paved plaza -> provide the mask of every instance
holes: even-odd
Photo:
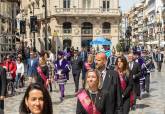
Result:
[[[163,67],[162,70],[162,72],[156,72],[158,71],[152,72],[151,81],[150,93],[149,95],[144,93],[143,95],[143,99],[137,102],[138,103],[136,111],[131,111],[130,114],[165,114],[165,82],[165,67]],[[70,79],[66,86],[65,96],[65,100],[61,103],[59,99],[60,94],[58,92],[58,88],[57,84],[55,89],[54,87],[54,91],[51,94],[52,97],[53,107],[54,114],[75,114],[76,106],[76,97],[74,97],[74,85],[73,80],[71,75],[69,76],[71,77]],[[19,105],[21,100],[22,100],[23,94],[18,95],[13,97],[6,98],[5,103],[5,114],[18,114]]]

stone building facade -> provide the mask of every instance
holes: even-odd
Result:
[[[80,49],[82,47],[90,47],[90,41],[91,41],[97,37],[104,37],[112,41],[112,45],[114,46],[117,44],[119,36],[119,26],[121,18],[121,14],[119,10],[119,1],[117,0],[47,0],[47,24],[48,26],[47,31],[48,29],[47,35],[49,46],[51,42],[56,42],[57,46],[56,47],[63,49],[67,47],[72,47]],[[27,25],[26,34],[26,39],[29,43],[29,45],[33,46],[34,37],[33,36],[29,29],[30,17],[33,14],[37,16],[38,25],[37,29],[38,27],[37,33],[35,33],[35,38],[36,46],[37,50],[42,50],[44,45],[45,39],[44,41],[45,35],[45,11],[44,4],[42,0],[30,0],[32,1],[27,0],[26,4],[22,4],[22,9],[27,12],[26,20]],[[29,12],[31,11],[32,13]]]
[[[19,1],[17,0],[13,0],[12,2],[9,0],[0,0],[0,59],[1,61],[2,57],[8,54],[12,54],[16,52],[16,39],[15,35],[16,27],[16,16],[19,10]]]

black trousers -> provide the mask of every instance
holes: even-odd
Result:
[[[0,114],[4,114],[4,100],[0,100]]]
[[[145,78],[145,88],[146,92],[149,92],[150,86],[150,73],[148,73]]]
[[[79,84],[80,72],[76,72],[78,73],[73,73],[73,75],[75,86],[75,92],[77,92],[79,88]]]
[[[123,99],[123,114],[129,114],[130,108],[130,98],[129,97],[125,99]]]
[[[157,66],[158,72],[161,72],[162,62],[157,62]]]

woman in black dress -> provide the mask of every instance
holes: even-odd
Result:
[[[45,85],[45,88],[48,84],[49,80],[48,81],[49,77],[49,70],[47,65],[46,62],[45,58],[41,56],[39,59],[39,66],[37,68],[37,83],[39,83],[43,85]]]
[[[108,104],[109,102],[108,93],[104,91],[100,91],[100,89],[99,89],[101,86],[100,78],[99,74],[97,70],[96,70],[91,69],[87,71],[86,76],[86,80],[85,80],[86,82],[85,89],[79,91],[77,95],[78,99],[77,101],[77,105],[76,114],[110,114],[109,111],[109,104]]]
[[[133,86],[133,83],[132,76],[130,76],[130,74],[127,60],[126,59],[124,56],[120,56],[116,59],[115,68],[116,66],[115,70],[118,72],[120,80],[121,88],[122,92],[123,104],[123,114],[129,114],[130,106],[131,102],[130,104],[130,100],[132,99],[132,94],[131,94]]]

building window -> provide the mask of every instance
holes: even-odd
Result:
[[[102,25],[102,33],[110,33],[111,31],[111,24],[107,22],[104,22]]]
[[[84,22],[82,25],[82,34],[93,34],[93,28],[92,24],[88,22]]]
[[[70,8],[70,0],[63,0],[63,8]]]
[[[82,3],[83,1],[82,5],[83,3],[83,8],[91,8],[91,0],[83,0]]]
[[[110,7],[110,1],[108,0],[103,0],[102,4],[103,2],[103,6],[101,7],[103,7],[103,11],[109,11]]]
[[[72,29],[72,24],[69,22],[64,22],[63,25],[63,33],[71,33]]]

